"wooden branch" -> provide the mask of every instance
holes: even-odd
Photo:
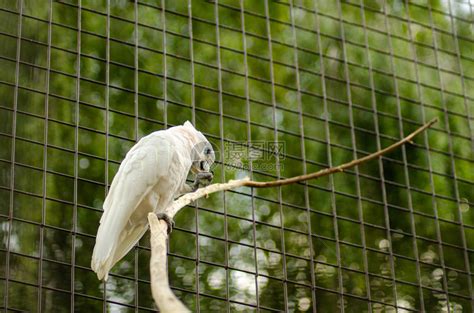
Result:
[[[244,186],[259,188],[276,187],[291,184],[324,176],[343,171],[379,157],[395,149],[408,142],[411,143],[413,138],[437,122],[435,118],[401,140],[381,150],[366,156],[335,167],[328,168],[312,173],[274,181],[265,182],[251,181],[248,177],[238,180],[232,180],[226,183],[221,183],[213,184],[184,195],[174,201],[172,205],[164,211],[171,219],[183,207],[200,198],[215,192],[233,189]],[[150,263],[151,282],[153,297],[161,312],[191,312],[176,297],[170,289],[168,280],[166,264],[166,243],[168,238],[167,229],[167,225],[165,221],[159,221],[154,213],[149,213],[148,218],[151,231],[151,247],[152,253]]]
[[[437,118],[434,118],[401,140],[385,148],[366,156],[335,167],[328,168],[312,173],[279,180],[266,182],[252,181],[247,177],[239,180],[232,180],[226,183],[216,183],[186,194],[182,196],[173,202],[172,206],[166,209],[165,213],[171,218],[183,207],[202,197],[215,192],[232,189],[244,186],[259,188],[264,188],[281,186],[321,177],[346,170],[381,156],[396,149],[407,142],[412,142],[413,138],[437,122]]]
[[[178,298],[174,294],[170,289],[167,270],[167,241],[168,237],[167,228],[167,223],[163,220],[158,220],[158,219],[155,213],[149,213],[148,218],[151,234],[151,248],[150,271],[151,287],[153,297],[161,313],[190,312]]]

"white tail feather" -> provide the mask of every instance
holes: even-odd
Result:
[[[144,224],[131,227],[130,229],[126,229],[121,232],[118,242],[119,242],[119,245],[115,245],[114,249],[107,254],[101,254],[98,250],[94,249],[94,254],[92,260],[92,269],[96,272],[99,279],[107,280],[110,269],[131,250],[144,234],[148,228],[148,224]],[[101,245],[96,245],[97,249],[100,249]],[[108,240],[105,242],[109,242]]]

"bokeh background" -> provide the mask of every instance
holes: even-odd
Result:
[[[107,284],[98,281],[89,264],[106,190],[126,153],[141,136],[191,120],[212,142],[220,158],[214,169],[216,183],[248,175],[257,180],[269,180],[314,171],[360,157],[392,143],[435,116],[440,122],[400,150],[344,173],[282,188],[253,190],[247,188],[216,194],[180,211],[169,244],[169,277],[175,292],[192,311],[331,312],[473,312],[474,228],[474,118],[474,4],[469,0],[391,1],[245,0],[119,1],[67,0],[61,1],[1,0],[0,11],[0,307],[9,312],[154,312],[149,283],[149,234],[113,270]]]

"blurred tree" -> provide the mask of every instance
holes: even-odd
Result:
[[[5,277],[9,272],[8,309],[31,311],[100,311],[105,306],[112,311],[154,310],[149,287],[149,235],[115,267],[107,285],[98,281],[88,267],[106,190],[127,150],[145,134],[190,120],[211,139],[222,161],[215,168],[216,182],[251,174],[255,180],[268,180],[278,176],[292,176],[344,162],[390,144],[433,117],[441,119],[437,127],[411,145],[356,170],[315,181],[270,190],[241,190],[212,196],[180,212],[170,242],[169,275],[178,295],[192,311],[253,311],[256,304],[270,311],[337,311],[343,306],[349,311],[394,311],[396,306],[409,310],[472,312],[472,277],[474,230],[473,197],[473,134],[474,68],[472,8],[468,3],[434,0],[411,3],[400,1],[218,1],[140,1],[137,5],[129,1],[53,1],[50,6],[38,1],[0,1],[0,65],[3,73],[0,84],[0,192],[2,301],[6,291]],[[228,154],[245,147],[250,140],[259,157],[255,159]],[[271,152],[275,140],[284,144],[284,154],[277,155]],[[11,154],[16,162],[11,171]]]

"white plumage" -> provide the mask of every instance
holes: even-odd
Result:
[[[181,126],[177,126],[169,129],[155,132],[143,138],[128,152],[112,182],[109,192],[103,205],[104,212],[101,218],[91,262],[91,267],[97,274],[98,278],[107,280],[109,271],[121,258],[127,254],[143,235],[148,228],[147,216],[149,212],[161,213],[181,194],[192,190],[191,186],[186,185],[186,179],[190,170],[207,174],[210,166],[214,160],[214,153],[207,139],[188,122]]]

